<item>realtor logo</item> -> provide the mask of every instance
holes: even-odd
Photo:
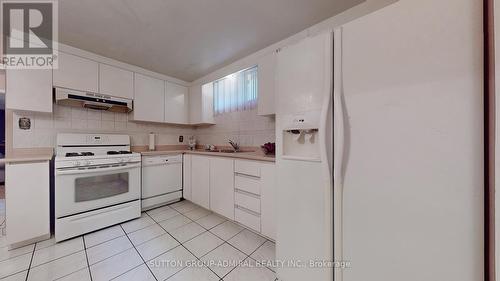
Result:
[[[55,67],[57,47],[57,1],[9,1],[1,1],[2,31],[2,52],[1,67],[9,69],[51,69]]]

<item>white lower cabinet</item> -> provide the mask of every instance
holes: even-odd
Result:
[[[207,209],[210,209],[210,189],[209,185],[210,181],[210,170],[209,166],[210,164],[209,157],[200,156],[196,155],[191,155],[191,201]]]
[[[256,161],[242,160],[235,160],[235,220],[240,223],[272,239],[276,240],[275,221],[275,179],[274,170],[275,164]]]
[[[192,192],[191,177],[192,173],[191,170],[192,156],[188,154],[184,154],[183,157],[183,197],[184,199],[192,201]]]
[[[215,212],[220,214],[227,218],[234,220],[234,160],[227,158],[210,158],[210,209]]]
[[[261,164],[261,220],[261,230],[262,234],[270,238],[276,240],[276,222],[275,218],[276,210],[276,189],[275,168],[275,164],[269,164]]]
[[[275,164],[267,162],[246,160],[235,160],[231,158],[212,157],[208,156],[184,154],[183,172],[184,184],[184,198],[225,217],[235,221],[271,239],[276,239],[275,203],[276,199],[275,176]]]
[[[49,161],[26,163],[8,163],[6,166],[6,212],[7,240],[8,244],[14,247],[20,246],[29,243],[36,242],[36,240],[47,239],[50,234],[50,204]]]
[[[260,214],[256,213],[253,212],[238,205],[236,205],[235,208],[235,221],[257,232],[261,232],[261,221]]]

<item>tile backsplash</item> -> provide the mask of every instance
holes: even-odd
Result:
[[[275,142],[275,118],[271,117],[257,116],[257,109],[253,110],[228,113],[215,116],[215,125],[203,127],[198,127],[195,132],[195,135],[199,144],[211,144],[228,146],[228,140],[231,139],[243,146],[259,146],[267,142]]]
[[[135,146],[148,144],[148,134],[153,131],[157,136],[156,145],[166,145],[187,144],[188,137],[194,135],[200,144],[228,145],[228,139],[232,139],[238,142],[243,146],[260,146],[264,142],[275,142],[275,122],[274,117],[266,117],[258,116],[256,110],[229,113],[220,115],[215,117],[216,125],[195,128],[187,126],[139,122],[131,121],[128,114],[94,110],[74,107],[54,105],[53,113],[38,113],[14,111],[13,116],[13,148],[51,147],[55,147],[57,133],[103,133],[126,134],[131,135],[131,143]],[[21,117],[28,117],[31,121],[31,128],[27,130],[20,129],[18,124]],[[184,135],[184,143],[178,143],[178,137]]]
[[[194,135],[195,130],[192,127],[163,124],[134,122],[129,120],[129,115],[124,113],[115,113],[104,111],[100,111],[75,107],[54,105],[53,113],[13,112],[13,148],[51,147],[55,147],[57,133],[102,133],[127,134],[131,136],[131,145],[148,145],[148,133],[153,132],[157,135],[156,144],[163,145],[187,144],[188,136]],[[18,122],[20,117],[26,117],[31,119],[31,128],[28,130],[20,130]],[[184,142],[179,144],[178,139],[180,135],[184,135]]]

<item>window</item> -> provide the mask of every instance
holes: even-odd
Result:
[[[214,94],[214,113],[217,115],[224,113],[248,110],[256,108],[258,92],[257,87],[257,66],[231,74],[223,78],[213,82]]]

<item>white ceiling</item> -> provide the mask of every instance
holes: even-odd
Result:
[[[118,60],[190,82],[238,59],[299,32],[317,23],[360,3],[365,0],[139,0],[59,0],[59,40],[63,43]]]

